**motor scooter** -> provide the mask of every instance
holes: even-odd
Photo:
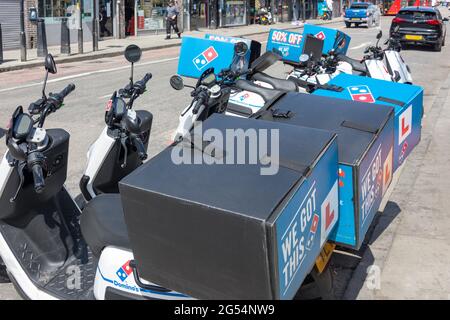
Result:
[[[151,73],[146,73],[142,80],[133,82],[134,64],[140,60],[141,50],[137,45],[129,45],[125,51],[125,57],[131,64],[131,75],[128,84],[122,89],[113,93],[106,107],[105,120],[106,125],[98,138],[90,147],[87,153],[87,164],[79,184],[81,193],[76,199],[81,208],[88,201],[102,193],[118,193],[118,182],[124,177],[141,165],[147,157],[147,151],[153,116],[150,112],[143,110],[133,111],[133,102],[146,91],[146,84],[152,77]],[[127,120],[131,118],[136,119],[132,124]]]
[[[64,186],[67,174],[69,141],[69,133],[62,129],[45,129],[44,124],[48,116],[60,110],[65,98],[76,88],[71,83],[59,93],[46,95],[45,91],[48,75],[58,72],[52,56],[48,55],[45,60],[46,75],[41,99],[29,105],[28,113],[20,106],[16,108],[9,123],[6,137],[7,151],[0,164],[0,256],[6,267],[8,276],[20,295],[27,299],[186,299],[189,297],[141,279],[134,260],[122,209],[120,194],[101,194],[89,201],[82,211]],[[125,122],[131,133],[138,132],[139,122],[120,99],[113,99],[107,115]]]

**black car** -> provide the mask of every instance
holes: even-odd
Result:
[[[399,39],[402,44],[406,43],[432,45],[436,51],[441,51],[441,47],[445,45],[446,27],[444,22],[448,21],[448,18],[442,18],[441,14],[438,9],[430,7],[406,7],[401,9],[393,20],[390,29],[390,35],[394,38]]]

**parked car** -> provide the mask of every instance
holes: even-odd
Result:
[[[344,20],[347,28],[350,28],[352,23],[357,27],[362,24],[367,24],[367,27],[380,26],[380,21],[381,13],[378,7],[370,3],[356,2],[352,3],[349,9],[345,10]]]
[[[441,47],[445,45],[446,29],[445,23],[450,19],[446,18],[442,18],[440,11],[436,8],[428,7],[406,7],[401,9],[391,23],[390,32],[391,37],[399,40],[403,44],[407,43],[425,45],[432,45],[435,51],[441,51]]]

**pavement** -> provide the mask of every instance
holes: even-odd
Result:
[[[48,52],[53,55],[57,63],[65,63],[69,62],[90,60],[121,55],[126,47],[131,44],[138,45],[144,51],[180,46],[181,42],[174,34],[170,40],[165,40],[165,34],[140,36],[137,37],[131,36],[124,39],[110,39],[99,41],[99,50],[94,52],[92,42],[85,42],[83,46],[83,54],[78,54],[78,43],[71,43],[71,54],[69,55],[60,53],[60,46],[56,46],[48,47]],[[197,31],[191,31],[183,33],[183,36],[188,36],[203,37],[205,33],[216,34],[240,37],[266,33],[272,28],[289,30],[302,28],[304,24],[296,25],[290,23],[277,23],[273,25],[253,25],[215,29],[201,29]],[[23,62],[20,61],[20,50],[10,50],[4,51],[4,62],[0,64],[0,72],[16,70],[38,66],[43,64],[44,57],[37,57],[37,49],[27,49],[27,61]],[[326,21],[314,19],[308,20],[305,23],[318,24],[324,24],[335,23],[344,20],[341,18],[337,18],[330,21]]]
[[[450,236],[450,214],[447,209],[450,199],[447,195],[450,183],[448,165],[450,158],[449,138],[450,132],[450,75],[450,46],[446,45],[441,52],[434,52],[426,48],[412,47],[402,51],[402,56],[411,68],[415,83],[423,87],[425,115],[423,122],[422,140],[407,161],[383,212],[379,212],[361,250],[357,251],[339,249],[332,257],[331,263],[336,299],[418,299],[429,298],[448,299],[450,291],[450,255],[447,244]],[[45,128],[63,128],[71,134],[68,175],[66,185],[73,196],[79,194],[78,183],[85,167],[86,151],[104,127],[104,108],[113,91],[124,86],[129,76],[129,67],[122,56],[101,57],[91,61],[74,61],[58,64],[58,74],[50,76],[48,91],[58,91],[72,81],[77,87],[74,93],[67,97],[64,108],[53,114],[47,119]],[[136,101],[135,109],[144,109],[153,113],[154,118],[149,148],[150,158],[167,146],[178,123],[178,116],[189,100],[189,90],[175,91],[169,85],[169,77],[176,73],[179,47],[166,47],[143,52],[141,61],[134,66],[137,79],[147,72],[153,72],[153,78],[149,83],[148,92]],[[26,106],[39,97],[44,73],[42,66],[31,66],[27,69],[0,73],[0,124],[6,124],[15,107],[19,105]],[[342,30],[352,36],[348,56],[355,58],[362,58],[364,47],[375,42],[376,29],[356,28],[346,29],[341,21],[335,21],[329,26]],[[0,284],[0,299],[19,299],[11,284]],[[280,63],[271,67],[267,73],[283,78],[290,68]],[[391,17],[382,17],[381,28],[386,39]],[[249,38],[263,42],[267,39],[267,33],[252,34]],[[0,143],[0,155],[6,151],[5,143]],[[214,32],[225,34],[225,29]],[[1,137],[4,131],[0,130]]]

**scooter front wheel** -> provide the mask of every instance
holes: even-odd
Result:
[[[0,283],[7,283],[11,282],[10,277],[9,279],[8,273],[6,267],[3,262],[3,261],[0,256]]]

